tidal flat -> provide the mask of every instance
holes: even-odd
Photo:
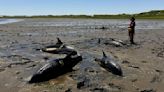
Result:
[[[0,92],[20,92],[87,92],[163,92],[164,78],[164,20],[148,20],[136,19],[135,45],[131,45],[129,41],[127,28],[129,24],[129,20],[119,19],[69,19],[65,18],[61,19],[37,18],[31,19],[23,19],[20,21],[4,24],[0,24],[0,88]],[[43,48],[46,46],[52,45],[56,43],[56,37],[59,37],[64,43],[73,47],[83,56],[83,60],[74,67],[72,72],[67,73],[58,77],[45,82],[33,84],[28,84],[27,81],[29,77],[33,74],[50,59],[63,57],[66,55],[61,55],[51,54],[39,51],[39,49]],[[123,71],[123,77],[118,76],[111,73],[107,71],[98,65],[94,60],[97,57],[102,57],[102,50],[106,52],[106,54],[113,57],[118,62],[121,67]],[[127,45],[123,46],[114,46],[108,43],[109,39],[114,39],[121,40]]]

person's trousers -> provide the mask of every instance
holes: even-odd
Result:
[[[134,42],[134,34],[135,34],[134,30],[130,30],[132,31],[129,31],[129,38],[131,43],[133,44]]]

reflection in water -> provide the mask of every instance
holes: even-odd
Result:
[[[0,24],[5,24],[17,22],[24,20],[22,19],[0,19]]]

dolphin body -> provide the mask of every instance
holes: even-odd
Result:
[[[119,64],[112,59],[113,58],[107,57],[108,56],[104,53],[106,52],[103,52],[103,56],[102,59],[97,59],[96,57],[95,61],[97,61],[99,65],[106,69],[106,70],[111,72],[116,75],[122,76],[123,75],[122,70]]]
[[[76,53],[78,52],[73,52],[71,53],[64,58],[54,59],[51,60],[37,71],[31,78],[28,82],[29,83],[35,83],[40,82],[47,81],[51,79],[59,76],[65,73],[72,71],[72,69],[75,65],[81,61],[82,61],[82,56],[78,54]]]
[[[72,51],[76,51],[75,50],[74,48],[70,46],[66,46],[58,37],[57,39],[57,43],[54,45],[48,46],[44,48],[41,49],[41,51],[53,54],[68,54],[72,52]]]
[[[98,44],[102,44],[101,43],[108,45],[108,44],[111,45],[115,46],[116,47],[120,47],[128,45],[127,44],[121,40],[113,39],[114,38],[105,39],[99,38],[98,40]]]

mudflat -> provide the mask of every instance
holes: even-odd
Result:
[[[0,24],[0,89],[1,92],[68,92],[133,92],[163,92],[164,78],[164,24],[164,20],[136,20],[135,44],[133,46],[129,43],[127,27],[128,27],[129,20],[105,19],[106,20],[100,19],[25,19],[19,22],[4,24]],[[29,77],[33,74],[42,66],[47,63],[49,59],[63,57],[66,55],[47,54],[38,50],[46,46],[55,44],[56,40],[56,37],[58,37],[66,44],[74,47],[83,56],[83,60],[74,67],[72,72],[67,73],[58,77],[45,82],[33,84],[28,84],[27,81]],[[111,73],[107,71],[101,67],[93,60],[97,57],[102,57],[102,50],[106,52],[106,54],[113,57],[118,63],[121,67],[123,71],[123,77],[118,76]],[[112,45],[109,43],[110,39],[122,40],[126,45],[118,46]]]

